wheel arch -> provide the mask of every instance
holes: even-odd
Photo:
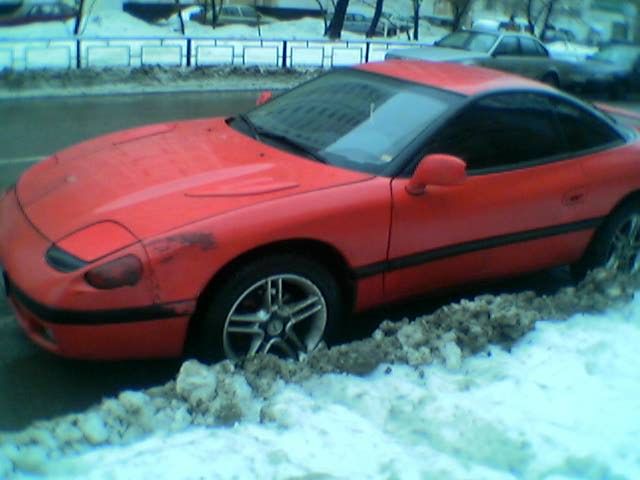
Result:
[[[597,228],[594,232],[582,256],[578,261],[571,265],[572,274],[576,280],[581,280],[590,268],[588,261],[589,256],[593,254],[596,245],[604,230],[610,222],[610,219],[619,211],[632,204],[636,204],[640,205],[640,190],[635,190],[624,195],[604,217]]]
[[[591,245],[595,240],[599,232],[603,229],[607,222],[616,212],[625,207],[629,204],[636,203],[640,204],[640,190],[636,190],[628,193],[620,199],[602,219],[602,220],[594,232],[589,243],[587,250],[588,251]]]
[[[607,215],[606,214],[605,220],[622,208],[631,203],[636,203],[640,204],[640,190],[636,190],[628,193],[620,199]]]
[[[300,238],[274,242],[256,247],[239,255],[228,262],[214,274],[198,296],[195,314],[189,323],[187,338],[188,344],[190,334],[201,319],[205,310],[218,286],[224,282],[232,273],[242,266],[269,255],[288,254],[295,254],[317,262],[329,270],[339,285],[343,296],[343,303],[346,311],[352,311],[355,300],[356,291],[355,282],[355,275],[342,253],[333,246],[320,240]]]

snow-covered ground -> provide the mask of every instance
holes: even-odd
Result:
[[[87,10],[87,16],[79,30],[80,35],[87,38],[144,37],[148,36],[161,37],[177,37],[182,35],[180,20],[177,15],[155,23],[148,23],[127,13],[122,10],[122,2],[111,0],[95,0]],[[189,7],[183,11],[182,18],[185,24],[185,34],[189,36],[202,36],[218,38],[255,38],[259,37],[277,39],[322,39],[324,34],[324,21],[320,18],[305,18],[293,21],[276,21],[268,18],[258,27],[239,25],[231,25],[219,26],[215,28],[190,20],[195,7]],[[53,22],[5,27],[0,27],[0,39],[11,39],[22,40],[32,38],[71,38],[76,20],[72,19],[65,22]],[[396,16],[411,18],[411,3],[405,0],[386,0],[385,5],[385,13]],[[421,41],[440,38],[447,30],[432,26],[427,22],[420,22]],[[352,1],[351,8],[373,12],[370,2],[362,1]],[[364,39],[364,35],[343,31],[342,40]],[[406,33],[400,33],[395,40],[408,40]]]
[[[184,363],[175,381],[143,392],[126,391],[87,412],[39,423],[22,432],[0,435],[0,479],[225,479],[236,478],[285,479],[356,478],[379,479],[640,479],[640,356],[640,302],[639,279],[617,278],[601,270],[576,288],[566,288],[551,297],[537,297],[532,293],[483,297],[447,306],[432,315],[396,324],[384,323],[372,338],[312,354],[300,364],[261,356],[236,367],[227,361],[209,367],[192,360]]]

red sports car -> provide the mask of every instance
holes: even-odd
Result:
[[[0,206],[0,257],[7,293],[22,327],[40,346],[64,356],[107,359],[180,355],[187,347],[207,356],[237,358],[261,352],[295,356],[329,340],[350,312],[465,283],[567,264],[580,274],[597,265],[633,271],[640,265],[640,141],[633,125],[639,119],[625,112],[605,113],[542,84],[504,73],[460,65],[405,61],[392,61],[329,72],[242,115],[153,125],[114,133],[62,150],[25,172],[15,187],[4,194]]]

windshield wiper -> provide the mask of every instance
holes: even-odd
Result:
[[[245,123],[249,129],[251,134],[256,140],[260,140],[260,135],[256,126],[249,118],[246,114],[242,113],[243,114],[238,114],[235,118],[239,119]]]
[[[244,122],[249,129],[252,137],[260,141],[266,138],[288,146],[309,157],[322,163],[327,163],[327,161],[316,153],[309,150],[308,146],[282,134],[275,133],[257,126],[246,114],[239,114],[233,119],[238,119]]]
[[[297,151],[309,157],[322,163],[328,163],[324,158],[320,156],[315,152],[311,151],[308,146],[302,143],[282,134],[276,133],[256,127],[254,127],[258,139],[269,139],[293,148]]]

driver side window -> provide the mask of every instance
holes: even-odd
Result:
[[[428,146],[428,153],[446,153],[460,157],[465,161],[471,173],[511,168],[538,161],[566,152],[566,143],[559,129],[549,101],[544,95],[526,93],[494,94],[469,105],[435,134]]]

